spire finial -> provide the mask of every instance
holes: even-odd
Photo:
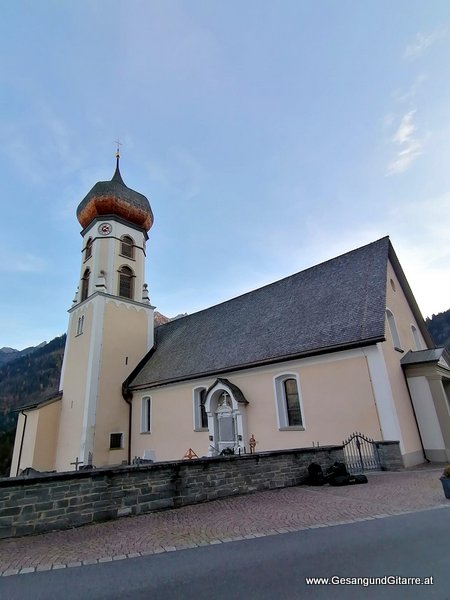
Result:
[[[115,142],[117,145],[116,155],[117,163],[117,167],[119,166],[120,152],[120,145],[123,145],[120,141],[119,137]]]
[[[112,181],[116,181],[124,185],[125,185],[123,181],[121,176],[119,167],[120,151],[120,145],[123,145],[122,144],[118,138],[115,142],[117,144],[116,157],[116,168]]]

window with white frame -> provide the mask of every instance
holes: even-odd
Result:
[[[279,430],[292,429],[304,429],[304,425],[302,413],[300,389],[298,378],[296,374],[283,374],[274,379],[277,411],[279,426]]]
[[[81,301],[83,301],[87,299],[89,291],[89,286],[90,270],[88,267],[84,272],[81,282]]]
[[[133,289],[133,284],[134,274],[131,268],[125,265],[119,269],[119,286],[118,295],[126,298],[133,299],[134,290]]]
[[[147,397],[142,398],[141,413],[141,433],[151,433],[151,397],[147,396]]]
[[[133,239],[129,236],[127,235],[123,235],[120,241],[121,244],[120,249],[120,254],[129,258],[133,259],[134,257],[134,243]]]
[[[83,333],[84,323],[84,315],[83,315],[78,318],[76,336],[80,335]]]
[[[208,430],[208,419],[205,408],[206,392],[207,391],[205,387],[201,387],[193,389],[193,400],[194,422],[194,430],[197,431]]]
[[[386,309],[386,314],[389,327],[393,343],[395,349],[401,351],[402,349],[399,335],[394,315],[389,309]]]
[[[422,349],[422,345],[419,333],[417,329],[414,325],[411,325],[411,328],[414,341],[416,348],[416,350],[420,350]]]
[[[123,448],[123,433],[111,433],[110,436],[110,449],[119,449]]]

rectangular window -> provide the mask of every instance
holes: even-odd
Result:
[[[142,398],[141,419],[141,433],[151,433],[151,398],[149,397]]]
[[[80,335],[83,333],[84,321],[84,315],[82,315],[82,316],[78,318],[77,329],[76,336]]]
[[[123,433],[111,433],[110,436],[110,449],[121,449],[123,446]]]
[[[206,389],[202,389],[200,392],[200,405],[201,423],[201,427],[205,429],[209,428],[208,427],[208,419],[205,408],[206,394]]]

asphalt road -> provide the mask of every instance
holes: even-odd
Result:
[[[101,564],[6,577],[0,579],[0,599],[11,600],[81,600],[119,599],[148,600],[276,600],[306,598],[321,599],[359,598],[450,600],[450,510],[445,508],[405,515],[246,540]],[[433,577],[434,585],[306,585],[305,577],[334,577],[346,578],[381,577]]]

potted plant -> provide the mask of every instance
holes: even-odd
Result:
[[[444,469],[444,470],[442,475],[440,479],[441,480],[445,496],[448,499],[450,499],[450,465]]]

